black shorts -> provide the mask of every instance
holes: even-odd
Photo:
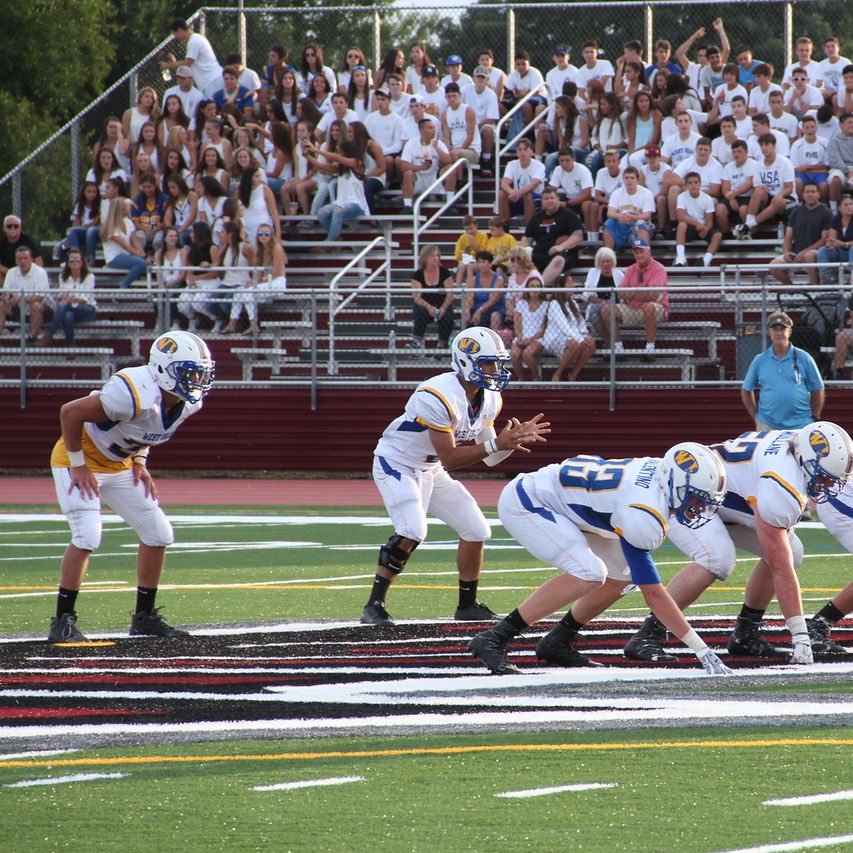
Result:
[[[565,260],[564,272],[567,272],[578,264],[578,253],[576,249],[571,249],[558,253]],[[532,258],[534,264],[539,272],[543,272],[554,258],[558,255],[553,255],[533,253]]]
[[[685,239],[686,242],[701,241],[707,243],[719,230],[715,228],[712,228],[705,237],[700,236],[697,229],[694,226],[687,224],[687,231]]]
[[[748,205],[751,197],[749,196],[737,196],[735,205],[732,204],[730,200],[726,198],[722,198],[720,202],[729,212],[735,215],[739,215],[739,207]]]

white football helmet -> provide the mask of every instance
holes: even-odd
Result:
[[[834,423],[823,421],[818,421],[798,430],[792,441],[793,452],[807,479],[807,495],[817,503],[822,503],[837,495],[844,487],[850,474],[853,463],[853,443],[845,430]]]
[[[725,496],[726,480],[725,470],[719,456],[706,446],[693,442],[680,442],[666,452],[657,469],[658,482],[666,493],[669,505],[679,523],[691,528],[701,527],[715,515]]]
[[[486,390],[501,391],[507,386],[510,378],[510,372],[507,366],[510,356],[500,336],[493,330],[483,327],[470,327],[458,333],[451,345],[452,369],[466,381]],[[497,363],[497,370],[493,373],[485,372],[482,368],[485,363]]]
[[[164,390],[174,394],[186,402],[197,403],[211,390],[215,371],[215,365],[207,344],[195,334],[182,331],[174,331],[159,336],[152,344],[149,357],[149,366],[159,386]]]

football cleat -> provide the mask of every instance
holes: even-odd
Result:
[[[518,673],[521,671],[508,659],[506,646],[509,637],[502,637],[494,628],[473,636],[467,647],[469,652],[483,663],[493,674],[501,675]]]
[[[129,636],[157,636],[171,639],[191,636],[188,631],[170,626],[160,614],[160,608],[156,608],[150,612],[140,611],[132,614],[132,620],[129,632]]]
[[[394,622],[381,602],[372,602],[365,607],[360,618],[361,624],[377,626],[394,626]]]
[[[730,655],[735,656],[781,658],[788,656],[786,652],[773,646],[760,636],[761,620],[751,621],[739,615],[734,629],[727,643],[727,649]]]
[[[578,634],[565,626],[558,623],[552,630],[541,639],[536,648],[536,657],[550,664],[566,667],[599,667],[604,666],[591,660],[577,651],[576,646]]]
[[[846,654],[846,649],[833,641],[830,636],[832,627],[832,623],[820,616],[815,616],[813,619],[807,620],[807,627],[812,647],[813,652],[818,655],[835,655]]]
[[[77,616],[76,612],[65,613],[58,617],[52,617],[48,638],[48,642],[55,643],[66,643],[71,642],[86,641],[87,637],[80,631],[76,624]]]
[[[662,643],[666,636],[666,629],[655,616],[651,615],[645,619],[639,631],[630,639],[624,649],[624,655],[630,659],[657,662],[669,662],[679,660],[676,656],[664,650]]]
[[[464,608],[458,607],[454,614],[453,620],[467,622],[497,622],[501,618],[496,614],[486,605],[477,600],[473,605]]]
[[[707,649],[698,655],[699,660],[705,672],[711,675],[727,675],[732,674],[732,670],[722,662],[716,654],[711,649]]]

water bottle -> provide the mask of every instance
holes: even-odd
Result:
[[[173,79],[171,70],[167,68],[161,69],[161,76],[164,82],[169,83]]]

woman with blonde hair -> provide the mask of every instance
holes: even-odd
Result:
[[[250,279],[244,287],[234,293],[229,324],[223,331],[230,332],[236,331],[236,324],[244,310],[250,323],[243,333],[251,336],[260,332],[258,313],[258,306],[269,302],[286,289],[286,271],[287,257],[284,249],[271,226],[262,225],[258,230],[254,253],[254,266],[265,268],[260,272],[256,272],[257,281]]]
[[[131,145],[136,144],[139,138],[139,133],[143,125],[150,121],[156,125],[160,112],[158,105],[158,97],[156,92],[151,86],[140,89],[137,95],[135,106],[128,109],[124,112],[122,119],[122,127],[124,135],[130,141]]]
[[[559,382],[569,367],[573,366],[567,381],[574,382],[595,350],[595,342],[589,333],[584,317],[572,294],[573,282],[571,277],[566,277],[565,289],[553,295],[549,302],[547,316],[547,323],[543,339],[544,349],[560,359],[558,366],[552,377],[553,382]]]
[[[587,305],[585,320],[588,326],[593,329],[598,337],[606,341],[610,339],[609,330],[604,328],[601,316],[604,303],[608,302],[612,291],[621,285],[624,275],[622,270],[617,269],[617,258],[615,252],[607,247],[601,247],[596,253],[594,260],[594,266],[587,273],[582,297]]]
[[[419,255],[419,267],[412,276],[411,283],[414,304],[413,313],[413,340],[408,348],[421,349],[425,347],[425,333],[428,324],[435,320],[438,328],[438,347],[447,347],[454,327],[455,315],[453,308],[454,292],[454,278],[452,269],[442,265],[440,249],[435,244],[422,246]]]
[[[147,264],[143,241],[137,234],[135,227],[129,216],[129,200],[122,196],[111,200],[100,229],[100,234],[106,266],[113,269],[127,270],[126,274],[120,283],[120,288],[128,288],[136,280],[146,274]]]
[[[167,154],[171,150],[179,151],[184,161],[184,167],[191,174],[197,169],[197,147],[192,140],[189,131],[180,125],[172,128],[169,132],[166,149]],[[166,174],[170,173],[166,167],[162,170]]]

